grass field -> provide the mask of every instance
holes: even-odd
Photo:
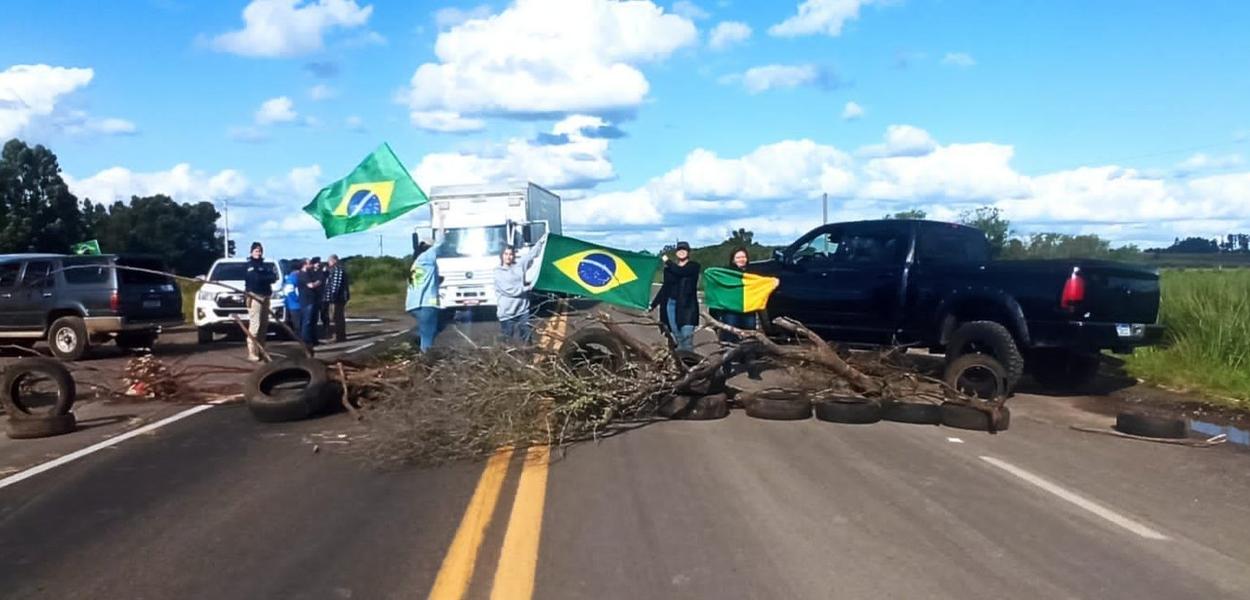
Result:
[[[1214,397],[1217,402],[1250,408],[1250,270],[1169,270],[1162,273],[1162,296],[1161,321],[1167,328],[1165,346],[1140,350],[1127,359],[1130,373],[1151,383],[1197,391]]]

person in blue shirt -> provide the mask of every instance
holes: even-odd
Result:
[[[436,260],[441,240],[432,246],[424,242],[419,242],[415,234],[413,235],[415,257],[409,274],[405,305],[405,310],[417,321],[420,349],[422,353],[428,352],[432,346],[437,335],[440,324],[439,313],[439,277]]]
[[[302,324],[298,285],[299,273],[303,268],[305,262],[304,258],[290,261],[289,268],[290,270],[284,278],[283,297],[287,315],[287,322],[293,331],[300,332]]]

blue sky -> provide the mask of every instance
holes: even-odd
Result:
[[[653,246],[681,237],[713,243],[732,227],[745,226],[767,241],[783,242],[819,223],[819,194],[831,194],[831,219],[866,218],[917,206],[942,219],[979,205],[999,205],[1022,231],[1095,232],[1121,242],[1162,243],[1176,237],[1250,230],[1250,46],[1244,40],[1250,5],[1236,1],[1149,5],[1133,2],[987,2],[923,0],[686,1],[532,0],[481,3],[309,0],[13,3],[0,27],[0,135],[51,145],[78,195],[97,199],[163,192],[182,200],[231,201],[233,230],[290,254],[376,252],[377,237],[363,234],[326,241],[298,208],[383,141],[389,142],[423,186],[525,178],[559,190],[566,201],[566,230],[625,248]],[[419,214],[380,230],[396,253]]]

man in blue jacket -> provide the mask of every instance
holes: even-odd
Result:
[[[409,274],[405,305],[405,310],[417,321],[421,353],[429,352],[437,335],[440,323],[439,314],[439,277],[436,259],[441,239],[433,247],[424,242],[420,242],[414,233],[413,239],[415,257]]]

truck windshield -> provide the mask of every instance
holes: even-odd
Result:
[[[437,257],[442,258],[494,256],[500,254],[507,243],[506,225],[484,227],[462,228],[453,228],[444,230],[442,243],[438,247]]]
[[[208,277],[208,281],[243,281],[245,278],[247,267],[246,263],[242,262],[220,262],[215,265]],[[268,262],[267,265],[271,271],[275,274],[280,272],[276,263]]]

